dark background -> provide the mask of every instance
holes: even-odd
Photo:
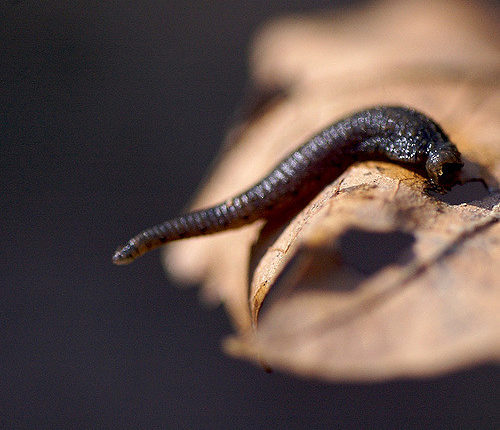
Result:
[[[267,374],[255,366],[226,357],[220,349],[220,341],[232,331],[223,309],[208,309],[199,303],[196,289],[180,290],[168,283],[156,252],[127,267],[111,266],[110,257],[116,246],[141,229],[182,211],[216,153],[229,119],[241,99],[246,83],[246,53],[250,38],[257,26],[272,16],[329,6],[331,1],[140,1],[13,1],[0,3],[0,175],[1,179],[0,400],[1,428],[153,428],[264,428],[403,427],[415,425],[493,427],[498,421],[498,372],[492,367],[483,367],[424,381],[400,381],[370,385],[330,385],[295,378],[281,373]]]

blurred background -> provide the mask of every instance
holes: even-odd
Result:
[[[493,428],[498,422],[498,370],[487,366],[422,381],[397,381],[369,385],[329,384],[307,381],[279,373],[266,374],[260,368],[225,356],[219,345],[232,330],[223,308],[209,309],[198,301],[197,289],[181,290],[166,279],[156,251],[130,266],[114,267],[110,260],[115,247],[143,228],[179,213],[193,195],[222,142],[224,132],[247,87],[247,49],[252,35],[261,24],[274,16],[332,7],[332,1],[133,1],[18,1],[3,1],[0,6],[0,147],[1,205],[0,374],[0,428],[313,428],[406,427],[417,426]],[[337,1],[334,6],[343,14],[348,2]],[[366,7],[368,3],[357,1],[355,7]]]

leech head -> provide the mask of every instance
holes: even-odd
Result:
[[[130,263],[136,259],[140,254],[135,244],[130,241],[126,245],[121,248],[117,249],[112,258],[112,262],[117,265],[125,265]]]
[[[463,166],[460,154],[455,146],[449,142],[444,142],[440,145],[437,145],[429,154],[425,167],[428,175],[434,185],[445,188],[449,188],[457,182],[459,172]]]

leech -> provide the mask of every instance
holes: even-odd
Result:
[[[115,264],[128,264],[150,250],[157,248],[170,241],[214,233],[243,226],[262,218],[271,218],[301,202],[309,200],[323,188],[337,177],[353,162],[367,159],[389,160],[425,171],[433,186],[447,189],[456,182],[458,173],[463,165],[459,151],[439,126],[425,115],[410,108],[381,106],[358,112],[331,125],[300,147],[279,163],[269,175],[245,192],[211,208],[185,214],[143,231],[131,239],[114,253],[113,260]]]

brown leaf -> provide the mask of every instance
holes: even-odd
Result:
[[[500,59],[491,12],[443,1],[422,7],[420,2],[391,2],[338,19],[334,16],[284,18],[265,27],[257,37],[252,56],[252,76],[260,87],[286,88],[286,95],[233,129],[229,136],[234,142],[222,156],[219,165],[193,205],[202,208],[224,200],[256,182],[293,149],[334,120],[365,107],[381,104],[409,105],[430,115],[443,126],[465,157],[464,178],[482,178],[489,187],[489,193],[478,183],[471,198],[450,204],[425,192],[426,179],[401,167],[380,161],[354,165],[297,214],[284,215],[281,225],[258,223],[238,230],[170,245],[165,259],[169,272],[184,282],[202,282],[205,298],[225,303],[238,333],[225,344],[230,353],[303,375],[335,380],[371,380],[406,375],[427,375],[500,358],[500,282],[497,271],[500,266],[500,195],[497,190],[500,179],[500,100],[498,88]],[[445,198],[453,203],[453,193]],[[460,186],[453,191],[460,196]]]

